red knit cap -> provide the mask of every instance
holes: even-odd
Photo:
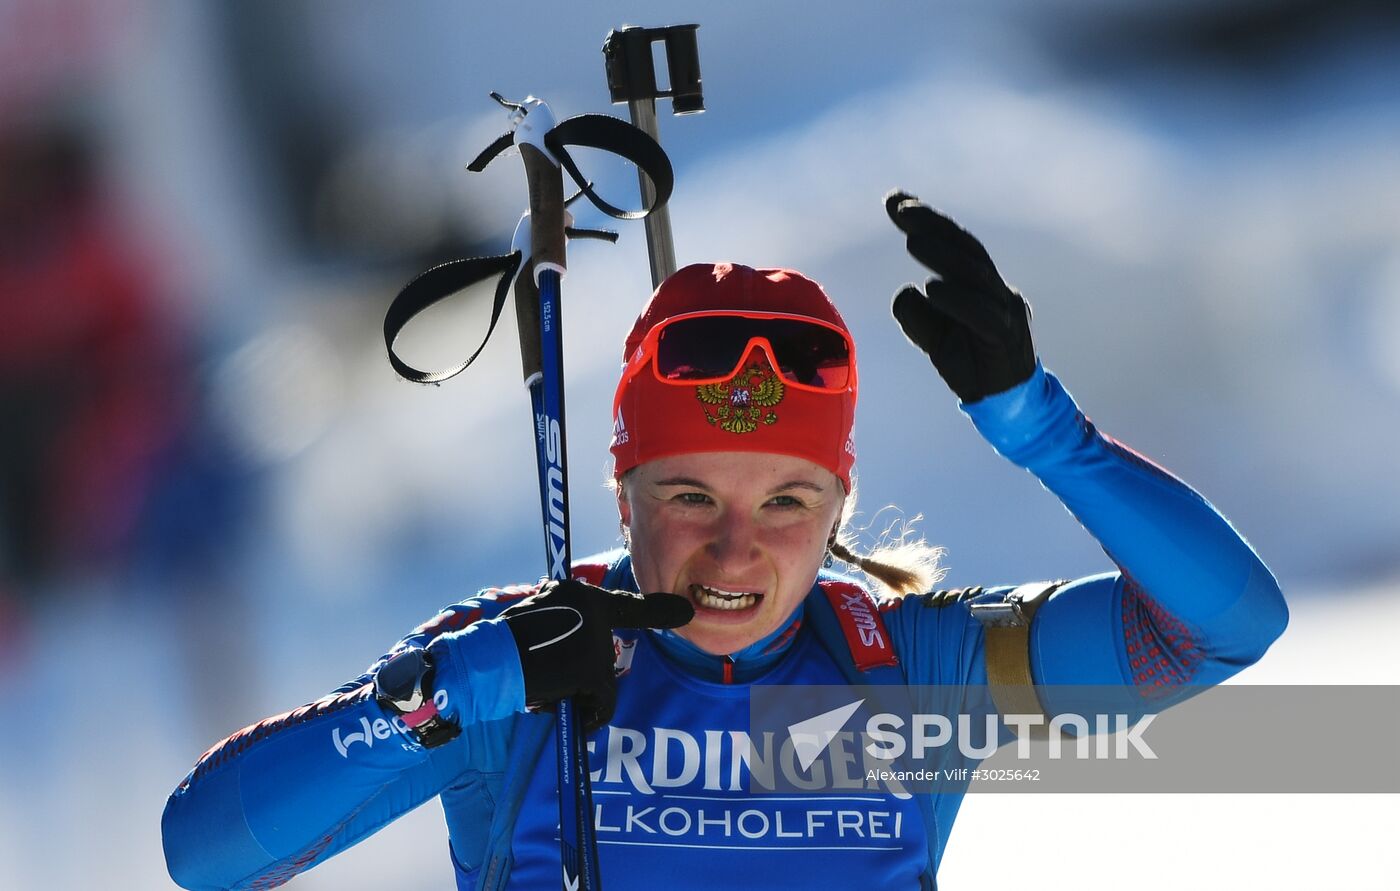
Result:
[[[763,351],[756,347],[745,358],[741,372],[728,387],[678,385],[659,382],[649,369],[620,382],[614,400],[614,433],[611,445],[617,479],[636,465],[671,455],[700,452],[749,451],[794,455],[831,470],[850,491],[850,474],[855,454],[851,436],[856,398],[855,382],[843,393],[823,393],[770,383],[777,380]],[[787,313],[817,319],[849,331],[837,310],[820,286],[792,269],[757,269],[735,264],[693,264],[677,271],[659,287],[638,318],[625,342],[623,364],[633,356],[652,327],[674,316],[692,312],[733,310]]]

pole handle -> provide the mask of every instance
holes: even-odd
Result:
[[[562,276],[566,270],[564,201],[562,175],[559,164],[542,150],[531,144],[519,145],[526,172],[529,197],[533,275],[537,284],[542,270],[554,270]]]
[[[539,306],[539,291],[534,277],[533,266],[528,261],[515,278],[514,289],[515,308],[521,349],[522,377],[526,385],[530,385],[533,379],[542,374],[542,349],[540,341]]]

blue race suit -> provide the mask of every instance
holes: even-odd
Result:
[[[545,751],[553,716],[524,713],[524,685],[513,637],[497,614],[535,589],[521,586],[487,590],[447,609],[395,646],[428,646],[436,661],[439,709],[464,728],[458,739],[429,751],[412,744],[371,694],[372,669],[316,702],[243,729],[208,751],[170,797],[162,820],[167,863],[174,879],[187,889],[271,888],[360,840],[432,796],[442,796],[459,888],[528,888],[558,882],[557,807],[552,751]],[[820,582],[787,623],[767,638],[725,658],[706,655],[669,631],[618,634],[619,698],[614,719],[589,737],[600,863],[610,889],[727,883],[810,888],[847,876],[874,879],[878,887],[930,887],[962,796],[949,792],[909,799],[877,794],[783,801],[747,794],[748,766],[738,754],[746,742],[748,685],[752,683],[842,683],[841,656],[811,632],[827,607]],[[1095,430],[1054,376],[1038,367],[1029,381],[962,408],[996,451],[1038,477],[1100,543],[1118,570],[1065,583],[1041,606],[1031,630],[1030,663],[1036,684],[1150,686],[1167,689],[1217,683],[1257,660],[1287,624],[1287,609],[1274,577],[1230,524],[1203,498],[1163,469]],[[984,631],[963,602],[931,609],[932,597],[880,602],[878,611],[909,684],[985,686]],[[576,567],[577,575],[605,587],[636,590],[626,555]]]

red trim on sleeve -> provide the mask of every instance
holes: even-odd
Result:
[[[1141,687],[1168,689],[1191,682],[1203,658],[1194,636],[1186,625],[1159,604],[1132,578],[1123,573],[1122,616],[1126,654],[1135,684]]]
[[[191,773],[180,786],[182,790],[197,782],[214,769],[240,754],[257,742],[287,727],[296,726],[318,717],[337,712],[357,704],[372,696],[372,685],[367,683],[362,686],[348,692],[330,695],[290,711],[263,719],[242,729],[216,744],[202,755]]]
[[[579,563],[572,566],[572,577],[591,585],[600,587],[609,568],[608,564],[594,563]]]

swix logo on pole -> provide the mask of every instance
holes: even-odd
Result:
[[[567,546],[565,538],[565,504],[562,438],[558,419],[546,418],[545,454],[548,465],[546,473],[546,483],[548,503],[548,518],[545,527],[551,566],[550,577],[556,579],[567,578],[568,574],[565,566]]]

